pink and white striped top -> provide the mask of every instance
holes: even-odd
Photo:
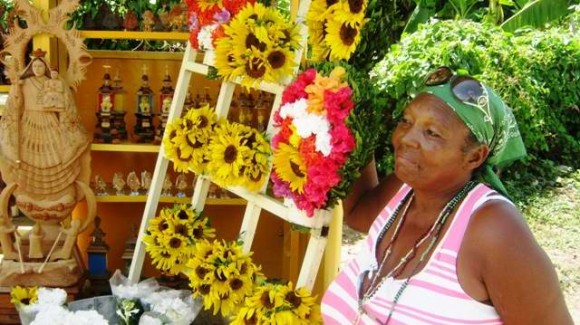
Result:
[[[459,284],[456,267],[457,256],[468,224],[473,213],[480,205],[489,200],[498,199],[508,200],[483,184],[478,184],[467,196],[461,204],[448,230],[435,248],[424,269],[412,277],[398,302],[395,306],[389,324],[503,324],[495,308],[477,301],[465,293]],[[325,324],[353,324],[358,320],[359,324],[385,324],[391,309],[393,300],[404,280],[390,278],[383,282],[372,297],[363,304],[364,313],[359,314],[358,303],[359,281],[365,271],[370,269],[372,265],[377,265],[375,249],[377,237],[399,203],[411,189],[408,185],[403,185],[399,191],[382,211],[373,223],[365,242],[358,255],[345,266],[328,288],[322,300],[322,313]]]

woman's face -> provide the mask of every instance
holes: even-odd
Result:
[[[46,68],[45,64],[42,61],[38,60],[34,60],[32,64],[32,70],[35,76],[41,76],[45,74],[46,72]]]
[[[437,188],[444,184],[451,183],[472,172],[463,168],[465,155],[464,150],[469,132],[468,128],[444,102],[433,95],[421,94],[406,107],[393,135],[393,144],[395,151],[395,173],[399,179],[414,187]]]

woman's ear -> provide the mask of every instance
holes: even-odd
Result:
[[[464,166],[465,170],[475,170],[483,164],[487,158],[489,154],[489,146],[486,144],[479,144],[481,145],[474,146],[467,151],[465,155]]]

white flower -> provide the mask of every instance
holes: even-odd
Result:
[[[306,98],[302,98],[292,103],[287,103],[283,105],[280,109],[280,116],[283,118],[291,117],[291,118],[295,119],[305,115],[308,114],[306,110],[308,106]]]
[[[217,24],[206,25],[201,28],[199,32],[197,37],[200,48],[207,51],[208,50],[213,50],[215,49],[213,43],[212,33],[219,27],[219,24],[215,23]]]
[[[315,143],[316,149],[316,150],[320,152],[325,156],[329,156],[331,152],[332,148],[331,143],[331,137],[329,132],[328,131],[326,132],[322,132],[317,134]]]
[[[37,304],[44,304],[53,305],[57,306],[65,304],[67,300],[67,294],[65,290],[58,288],[48,288],[42,287],[38,289],[38,299]]]

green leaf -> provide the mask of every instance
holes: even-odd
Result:
[[[435,16],[436,11],[435,6],[437,1],[429,0],[416,0],[417,6],[413,12],[406,25],[403,32],[403,35],[412,33],[416,31],[419,24],[427,22],[430,18]]]
[[[529,2],[518,12],[504,22],[501,26],[505,31],[512,32],[524,26],[540,27],[549,22],[564,16],[570,12],[569,7],[571,5],[569,0],[534,0]]]

